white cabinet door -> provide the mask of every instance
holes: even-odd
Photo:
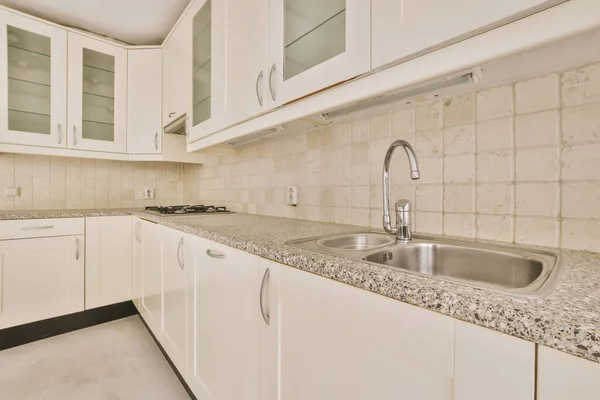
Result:
[[[84,310],[84,235],[44,238],[0,241],[0,329],[81,311]]]
[[[261,277],[260,286],[254,285],[258,291],[257,295],[259,299],[259,310],[255,306],[254,313],[259,319],[259,332],[258,371],[259,377],[258,400],[278,400],[279,362],[278,339],[279,331],[279,272],[281,268],[289,268],[278,263],[260,258],[259,275]]]
[[[188,246],[189,251],[188,274],[189,293],[188,300],[190,339],[188,350],[190,348],[188,381],[198,400],[258,400],[258,351],[259,347],[258,334],[261,318],[258,294],[262,277],[259,272],[259,258],[237,250],[190,235]]]
[[[369,71],[370,67],[370,2],[363,0],[332,0],[325,2],[318,0],[271,0],[270,23],[270,67],[268,76],[271,98],[276,105],[281,105],[355,77]]]
[[[66,80],[67,34],[65,30],[5,11],[0,11],[0,142],[27,145],[59,147],[66,147],[66,99],[67,84]]]
[[[163,46],[163,125],[166,125],[185,113],[190,114],[190,107],[192,100],[191,68],[192,62],[192,26],[190,14],[188,13],[176,28]]]
[[[535,344],[530,342],[471,324],[456,320],[455,325],[455,400],[479,400],[484,398],[488,400],[534,400],[535,386]]]
[[[538,400],[598,400],[600,391],[600,363],[596,363],[589,361],[552,349],[543,346],[539,346],[538,357],[538,377],[537,375]]]
[[[225,95],[225,50],[226,46],[224,21],[225,17],[226,3],[222,1],[204,0],[196,0],[186,16],[186,24],[191,24],[190,32],[191,36],[192,74],[190,82],[192,87],[192,102],[189,116],[190,136],[189,140],[194,141],[216,132],[224,127]]]
[[[185,273],[186,251],[186,235],[182,232],[169,228],[161,226],[159,230],[162,244],[162,299],[163,303],[162,320],[162,331],[159,339],[165,350],[183,377],[186,378],[186,277]]]
[[[267,111],[270,99],[268,92],[269,32],[269,0],[225,0],[226,8],[225,14],[226,56],[226,106],[226,118],[225,125],[232,125]]]
[[[553,3],[545,0],[505,0],[501,1],[459,0],[450,1],[442,0],[372,0],[372,67],[376,68],[396,60],[452,40],[460,40],[463,34],[467,37],[482,33],[478,29],[523,12],[527,14],[528,9],[544,4]]]
[[[132,297],[135,305],[139,312],[141,312],[140,302],[142,278],[142,249],[141,226],[141,219],[132,216],[132,225],[131,229],[132,235],[132,276]]]
[[[162,144],[162,49],[145,49],[143,50],[128,50],[128,57],[127,118],[127,154],[161,154]]]
[[[280,400],[333,399],[356,400],[372,399],[387,400],[408,399],[431,400],[453,400],[454,320],[448,317],[302,271],[291,268],[281,268],[279,276]]]
[[[140,231],[142,244],[141,255],[142,274],[141,285],[141,314],[145,321],[158,339],[160,337],[162,322],[162,280],[161,261],[162,257],[161,244],[161,227],[154,223],[142,219]]]
[[[68,32],[68,39],[68,148],[121,153],[126,153],[127,84],[127,49],[74,33]]]
[[[118,303],[132,299],[132,258],[131,254],[132,246],[131,216],[113,216],[111,217],[100,217],[86,218],[86,290],[85,294],[86,304],[86,310],[106,305]]]

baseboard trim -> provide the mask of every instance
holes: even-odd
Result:
[[[163,347],[158,340],[140,313],[139,317],[142,322],[151,336],[157,346],[167,361],[177,377],[184,388],[192,400],[198,400],[194,394],[170,358]]]
[[[132,301],[126,301],[124,302],[105,306],[57,317],[8,328],[0,330],[0,351],[55,336],[100,324],[139,314]]]

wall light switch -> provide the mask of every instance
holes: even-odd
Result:
[[[155,197],[155,189],[153,188],[147,188],[145,189],[144,190],[144,199],[154,199]]]
[[[20,196],[20,187],[5,187],[4,192],[4,196],[8,198],[15,198]]]
[[[296,186],[290,186],[288,187],[287,188],[287,204],[296,206],[298,203],[298,187]]]

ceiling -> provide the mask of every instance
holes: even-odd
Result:
[[[190,0],[0,0],[0,4],[59,24],[79,28],[124,42],[136,45],[159,45],[167,35],[187,5]]]

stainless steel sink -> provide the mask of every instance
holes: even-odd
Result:
[[[524,249],[514,246],[495,245],[456,240],[448,240],[415,235],[412,241],[404,243],[396,241],[394,236],[375,232],[360,232],[358,233],[302,239],[288,242],[290,245],[354,260],[401,269],[407,272],[458,282],[468,285],[516,295],[529,296],[543,296],[549,294],[555,286],[560,268],[560,258],[557,254],[545,251]]]

